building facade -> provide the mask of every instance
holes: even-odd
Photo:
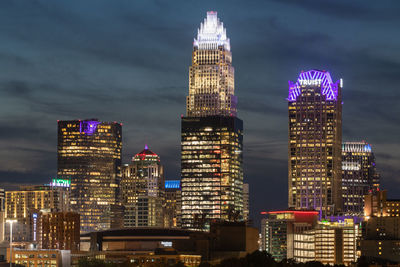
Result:
[[[181,227],[181,189],[180,180],[165,180],[165,202],[164,223],[165,227],[170,228]]]
[[[68,211],[69,207],[69,190],[67,187],[63,187],[48,185],[42,186],[25,186],[21,187],[21,190],[13,191],[7,191],[5,201],[6,211],[5,218],[17,220],[17,223],[13,223],[13,242],[38,242],[32,231],[34,222],[40,210],[47,209],[51,209],[61,211]],[[9,240],[9,224],[6,224],[6,233],[5,238]]]
[[[122,167],[122,179],[121,183],[122,197],[122,204],[125,208],[124,217],[124,227],[162,227],[164,224],[164,202],[165,194],[164,192],[165,180],[163,167],[160,162],[160,157],[149,149],[147,145],[146,145],[144,150],[134,156],[131,163],[127,164]]]
[[[293,238],[294,248],[294,252],[293,259],[298,262],[318,261],[324,264],[335,265],[349,265],[358,260],[357,249],[357,243],[361,235],[360,225],[356,224],[350,219],[345,219],[347,220],[337,222],[321,221],[312,229],[299,232],[294,234]]]
[[[38,242],[39,248],[44,249],[49,249],[68,250],[74,252],[79,251],[80,237],[80,215],[75,212],[59,212],[50,210],[48,211],[41,211],[37,216],[37,224],[32,222],[32,234]]]
[[[122,127],[121,123],[111,122],[101,122],[96,119],[86,120],[58,121],[58,178],[65,178],[71,180],[71,208],[81,215],[81,231],[85,232],[98,229],[100,218],[108,206],[119,203],[119,187],[121,175]]]
[[[377,258],[388,261],[396,262],[400,262],[400,200],[396,199],[387,199],[387,190],[378,190],[371,192],[365,196],[364,217],[362,237],[360,245],[361,249],[361,255],[368,258]]]
[[[267,251],[268,253],[272,255],[275,260],[280,261],[284,259],[290,259],[294,257],[294,246],[293,239],[295,234],[304,232],[304,231],[313,229],[317,222],[319,212],[313,211],[300,211],[288,210],[286,211],[279,211],[263,212],[262,214],[266,215],[266,218],[263,218],[261,222],[261,250]]]
[[[372,217],[400,217],[400,199],[387,199],[387,190],[376,190],[378,191],[373,191],[365,195],[364,206],[364,215],[367,220]]]
[[[362,216],[364,212],[364,196],[368,194],[371,191],[376,191],[379,187],[379,175],[376,170],[375,158],[370,145],[364,141],[359,142],[343,142],[342,147],[342,185],[343,207],[343,213],[347,215]]]
[[[189,70],[189,94],[187,98],[187,110],[186,117],[182,117],[181,130],[181,161],[182,205],[182,227],[191,229],[208,230],[211,220],[223,220],[234,221],[243,219],[243,169],[242,162],[243,122],[236,117],[236,107],[237,99],[234,93],[234,69],[232,65],[232,57],[230,49],[230,41],[226,34],[226,30],[218,18],[217,12],[210,11],[198,30],[198,34],[193,44],[192,65]]]
[[[288,201],[290,207],[298,209],[314,209],[320,212],[320,218],[340,212],[342,207],[341,178],[342,114],[342,84],[338,81],[334,83],[328,71],[311,70],[300,74],[298,80],[294,83],[289,81],[289,94],[288,98],[289,120],[288,179],[289,191]]]

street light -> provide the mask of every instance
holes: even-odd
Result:
[[[10,267],[12,267],[12,229],[13,223],[15,223],[18,221],[14,219],[7,219],[6,222],[10,224]]]

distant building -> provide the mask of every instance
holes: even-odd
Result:
[[[359,142],[343,142],[342,149],[342,185],[343,207],[343,213],[347,215],[359,216],[363,216],[364,210],[364,196],[368,194],[371,191],[375,191],[379,189],[379,175],[376,170],[375,158],[370,145],[364,141]]]
[[[249,221],[250,217],[249,218],[250,210],[249,192],[249,185],[248,183],[244,183],[243,186],[243,218],[245,221]]]
[[[367,220],[371,217],[400,217],[400,199],[387,199],[387,190],[377,190],[379,191],[374,191],[365,196],[365,200],[364,215]]]
[[[181,227],[181,191],[180,180],[165,180],[165,202],[164,223],[165,227],[169,228],[172,227]]]
[[[227,36],[225,27],[218,17],[217,12],[209,11],[205,20],[201,24],[193,44],[192,59],[192,64],[189,69],[189,92],[186,103],[186,117],[182,116],[181,127],[181,168],[182,202],[182,227],[187,229],[210,230],[210,222],[214,220],[235,221],[243,219],[243,165],[242,161],[243,141],[243,122],[237,117],[237,98],[234,93],[234,69],[232,65],[232,55],[230,47],[230,41]]]
[[[287,210],[285,211],[279,211],[263,212],[266,216],[266,218],[262,219],[261,226],[261,250],[267,251],[269,253],[273,256],[275,260],[280,261],[284,259],[294,258],[294,246],[293,239],[295,234],[300,233],[304,231],[313,229],[317,222],[318,218],[318,211],[301,211]]]
[[[6,199],[5,203],[6,207],[6,212],[5,219],[16,219],[18,222],[13,224],[13,242],[34,242],[31,225],[33,222],[34,216],[43,209],[48,209],[56,210],[61,212],[69,210],[69,189],[67,186],[49,185],[45,185],[41,186],[24,186],[19,190],[6,192]],[[6,233],[5,238],[9,240],[9,225],[6,223]]]
[[[80,215],[75,212],[42,211],[33,215],[34,221],[31,226],[32,230],[33,240],[37,239],[40,249],[50,249],[69,250],[73,252],[79,251],[80,237]]]
[[[341,164],[342,150],[342,85],[340,81],[333,82],[329,71],[313,70],[301,72],[295,83],[289,81],[288,107],[289,115],[289,138],[288,165],[289,207],[297,209],[314,209],[320,212],[321,219],[341,211],[342,205]]]
[[[372,192],[365,197],[365,206],[364,210],[365,220],[363,223],[363,231],[360,245],[361,249],[361,255],[368,258],[377,258],[400,263],[400,200],[393,200],[386,199],[387,191],[382,189],[381,191]]]
[[[98,229],[101,216],[109,205],[118,204],[119,188],[121,176],[122,125],[116,122],[101,122],[96,119],[85,120],[58,121],[58,178],[71,179],[71,208],[81,215],[81,232],[92,231]]]
[[[147,145],[146,145],[144,150],[134,156],[131,163],[123,166],[122,171],[121,192],[122,190],[122,204],[125,208],[124,215],[124,227],[164,227],[164,218],[163,214],[164,210],[164,186],[165,180],[163,167],[160,162],[160,157],[149,149]]]

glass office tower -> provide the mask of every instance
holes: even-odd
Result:
[[[237,99],[234,93],[234,69],[232,65],[232,57],[230,49],[230,41],[226,34],[226,30],[218,18],[216,12],[210,11],[198,31],[197,39],[193,42],[192,64],[189,70],[189,94],[187,98],[187,112],[186,117],[182,117],[181,131],[181,167],[182,189],[182,227],[192,229],[207,230],[211,220],[221,220],[234,221],[243,219],[243,170],[242,161],[243,123],[236,115],[236,107]]]
[[[109,205],[118,204],[119,188],[121,176],[122,129],[122,124],[114,122],[101,122],[96,119],[86,120],[58,121],[58,178],[66,178],[71,180],[71,208],[80,214],[81,220],[81,232],[98,230],[100,218]]]
[[[358,216],[364,216],[364,196],[371,192],[379,189],[379,175],[376,169],[375,157],[371,147],[368,143],[364,141],[358,142],[343,142],[342,147],[342,184],[343,206],[343,211],[345,215]]]
[[[289,120],[288,178],[289,194],[288,198],[289,206],[298,209],[314,209],[320,212],[320,217],[325,217],[340,212],[342,207],[341,176],[342,117],[342,98],[341,93],[342,85],[340,81],[333,82],[329,72],[317,70],[312,70],[300,73],[298,80],[294,83],[289,81],[289,94],[288,98]]]

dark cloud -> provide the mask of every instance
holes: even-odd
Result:
[[[331,17],[355,20],[359,19],[371,21],[372,20],[383,20],[398,19],[398,15],[396,11],[388,7],[400,7],[398,1],[393,0],[385,2],[383,8],[381,4],[373,6],[372,2],[360,1],[341,1],[343,0],[335,1],[303,0],[302,1],[290,0],[281,1],[277,0],[273,0],[273,1],[289,5],[309,11],[319,13],[326,16],[331,16]]]
[[[399,158],[398,132],[399,96],[400,71],[399,34],[400,20],[395,12],[399,1],[376,2],[372,1],[275,1],[151,1],[140,2],[127,0],[59,1],[34,0],[30,1],[0,1],[0,60],[2,68],[0,75],[0,181],[7,189],[18,183],[43,183],[56,174],[56,146],[57,120],[95,118],[105,121],[123,121],[123,154],[125,163],[146,144],[162,158],[169,179],[179,178],[180,160],[180,115],[184,113],[188,84],[188,70],[191,60],[192,41],[207,10],[217,10],[231,40],[239,114],[245,125],[244,151],[245,179],[250,184],[252,214],[257,223],[260,210],[284,208],[287,202],[287,80],[296,80],[300,71],[316,68],[329,70],[334,79],[344,78],[343,140],[366,140],[372,144],[385,187],[398,186]]]

